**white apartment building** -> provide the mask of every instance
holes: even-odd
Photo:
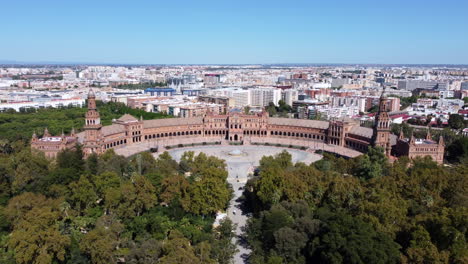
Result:
[[[239,88],[221,88],[223,89],[219,89],[207,90],[207,95],[222,96],[228,97],[233,99],[234,101],[234,107],[236,107],[241,108],[252,104],[252,101],[251,92],[252,91]]]
[[[356,106],[352,106],[348,107],[345,106],[341,107],[334,107],[323,109],[319,109],[317,110],[320,114],[322,118],[328,119],[333,118],[341,118],[346,117],[351,118],[358,115],[359,113],[359,108]]]
[[[230,97],[234,99],[234,103],[235,107],[239,107],[241,108],[252,104],[252,100],[251,91],[249,90],[237,90],[230,93],[232,94],[227,96]]]
[[[297,101],[298,100],[298,96],[299,94],[297,90],[293,89],[282,90],[282,100],[288,105],[292,106],[293,101]]]
[[[263,88],[255,88],[257,89],[252,89],[250,90],[252,99],[251,104],[253,106],[268,106],[270,102],[273,102],[277,107],[278,105],[279,100],[281,100],[281,90],[279,89]]]

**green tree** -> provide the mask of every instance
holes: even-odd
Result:
[[[318,235],[314,237],[310,246],[309,253],[310,258],[313,262],[322,263],[398,263],[399,259],[399,245],[392,241],[387,235],[376,232],[369,224],[343,213],[332,213],[326,209],[318,211],[318,217],[324,224],[323,228]]]
[[[162,252],[162,242],[152,238],[148,239],[143,239],[130,242],[129,253],[125,257],[125,261],[132,264],[143,263],[157,263]]]
[[[168,177],[177,173],[179,169],[179,166],[177,162],[171,157],[167,151],[166,151],[161,154],[161,156],[160,154],[156,160],[156,164],[157,170],[159,173],[165,177]]]
[[[11,164],[14,171],[14,178],[12,183],[12,187],[14,191],[18,192],[25,191],[30,191],[35,190],[38,186],[39,181],[46,177],[48,173],[49,162],[43,155],[39,154],[32,154],[30,150],[25,149],[13,157],[13,160]]]
[[[387,160],[384,151],[381,147],[369,147],[367,153],[359,157],[358,165],[355,171],[355,175],[361,178],[365,179],[369,179],[379,177],[383,175],[384,171],[387,167]]]
[[[412,238],[410,242],[410,247],[406,250],[407,260],[404,257],[403,262],[406,263],[415,263],[419,264],[428,263],[448,263],[449,257],[447,252],[439,252],[436,246],[432,244],[430,236],[428,232],[422,227],[418,226],[415,231],[411,234]]]
[[[120,186],[121,180],[118,175],[114,172],[104,172],[104,173],[97,175],[96,175],[92,177],[92,181],[94,185],[96,190],[96,194],[102,199],[108,189],[114,188],[118,188]]]
[[[250,106],[245,106],[244,109],[244,114],[249,114],[250,112]]]
[[[266,107],[266,111],[268,112],[270,116],[275,116],[277,114],[277,110],[276,107],[273,102],[270,102],[268,106]]]
[[[120,243],[120,236],[123,230],[123,226],[114,216],[110,215],[105,215],[100,218],[96,224],[96,228],[86,234],[83,238],[80,244],[80,249],[87,254],[90,258],[92,263],[99,264],[116,263],[117,251],[116,250]]]
[[[163,257],[160,258],[159,263],[168,264],[176,264],[195,263],[193,264],[201,263],[200,259],[196,256],[194,248],[190,245],[190,241],[184,237],[180,232],[176,231],[172,231],[170,235],[168,240],[164,243],[163,248]]]
[[[98,164],[99,160],[97,155],[96,153],[92,153],[91,156],[90,154],[86,160],[86,169],[89,173],[94,175],[97,174],[98,170]]]
[[[86,209],[93,206],[97,201],[98,197],[95,191],[95,187],[94,186],[87,176],[81,176],[79,180],[70,184],[69,188],[71,192],[69,199],[70,204],[80,212],[82,212]]]
[[[84,170],[84,166],[83,153],[81,146],[77,144],[74,149],[67,149],[62,151],[58,153],[56,160],[58,168],[60,168],[65,169],[70,168],[77,172],[78,173]]]
[[[184,198],[182,202],[183,207],[186,211],[191,212],[195,214],[200,214],[204,215],[213,214],[222,209],[226,208],[231,196],[226,184],[225,181],[218,179],[214,177],[205,177],[201,179],[196,181],[189,186],[187,194]]]
[[[138,169],[138,173],[142,175],[145,175],[149,173],[154,173],[158,171],[158,165],[152,154],[149,152],[143,152],[139,154],[135,155],[131,161],[131,163],[134,167]]]
[[[119,189],[113,188],[107,190],[105,197],[105,201],[106,207],[109,211],[114,212],[119,216],[125,218],[130,218],[141,215],[143,212],[148,210],[154,206],[157,198],[155,192],[155,188],[147,178],[136,174],[131,181],[122,184]]]
[[[98,174],[100,174],[104,172],[114,172],[121,177],[129,177],[131,171],[129,167],[129,162],[125,157],[115,154],[115,153],[113,149],[109,149],[103,154],[99,156],[98,167]]]
[[[275,248],[279,255],[284,257],[287,263],[304,263],[305,259],[302,251],[305,247],[308,241],[308,238],[306,234],[297,231],[289,227],[283,227],[278,230],[274,233],[275,243]]]
[[[217,263],[222,264],[228,264],[232,263],[232,259],[235,253],[239,252],[238,251],[233,241],[236,235],[234,231],[236,227],[233,223],[229,218],[226,218],[221,221],[219,226],[215,228],[214,232],[215,234],[215,239],[212,243],[213,258],[217,260]]]
[[[176,173],[175,175],[169,176],[163,179],[161,186],[161,191],[160,198],[162,202],[168,204],[174,201],[180,201],[180,199],[185,198],[188,194],[189,183],[185,177]]]
[[[61,234],[58,223],[61,217],[58,207],[59,201],[53,200],[48,200],[43,196],[26,193],[26,194],[18,196],[11,200],[6,211],[7,217],[13,222],[13,229],[8,244],[9,248],[15,253],[14,256],[17,263],[31,263],[44,264],[64,260],[67,248],[70,244],[70,238]],[[35,202],[29,199],[39,198]]]
[[[459,162],[464,160],[468,158],[468,137],[462,137],[452,142],[447,148],[447,157],[450,161],[455,162]]]
[[[458,114],[451,114],[449,117],[448,123],[451,128],[454,129],[459,130],[465,127],[463,116],[462,116]]]

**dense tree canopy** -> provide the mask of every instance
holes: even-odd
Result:
[[[463,116],[458,114],[451,114],[449,117],[448,122],[449,126],[453,129],[460,130],[458,129],[463,129],[467,123],[466,121],[465,123]]]
[[[290,156],[285,152],[273,157],[265,157],[260,161],[259,175],[248,182],[244,192],[245,204],[254,215],[249,221],[246,236],[253,250],[250,259],[252,263],[466,263],[468,259],[468,195],[468,168],[466,163],[446,167],[438,165],[429,158],[419,158],[411,161],[404,157],[392,164],[388,163],[382,149],[371,149],[367,153],[357,158],[347,160],[326,154],[323,159],[310,165],[301,163],[293,164]]]
[[[219,158],[191,152],[185,152],[178,163],[167,152],[160,154],[156,160],[148,151],[126,159],[110,150],[100,156],[91,155],[84,160],[80,147],[60,152],[56,160],[50,160],[28,148],[28,140],[34,129],[46,127],[55,134],[81,127],[84,108],[58,109],[46,109],[31,113],[1,113],[0,118],[0,263],[65,263],[69,264],[106,263],[230,263],[236,250],[233,240],[235,227],[228,218],[216,228],[212,226],[216,212],[226,210],[233,191],[227,183],[226,163]],[[467,141],[449,129],[432,132],[435,139],[442,134],[447,145],[447,159],[454,164],[440,166],[428,158],[409,159],[401,158],[392,164],[386,159],[382,149],[369,149],[368,153],[353,159],[345,159],[325,154],[323,159],[312,164],[294,163],[288,152],[262,158],[258,169],[259,174],[248,181],[243,196],[245,208],[252,213],[245,235],[252,250],[250,263],[468,263],[468,190]],[[104,124],[126,111],[121,104],[99,105]],[[406,134],[414,133],[411,127],[401,126]],[[284,104],[282,111],[289,111]],[[74,121],[56,122],[65,119]]]
[[[92,155],[84,160],[79,145],[76,149],[62,151],[55,160],[46,159],[41,153],[36,153],[26,148],[10,154],[0,154],[0,253],[0,263],[115,263],[124,261],[130,263],[229,263],[236,251],[233,243],[234,227],[228,219],[214,230],[212,226],[216,212],[225,210],[231,197],[231,190],[226,181],[227,175],[224,161],[202,154],[186,153],[180,163],[174,161],[168,153],[163,153],[156,159],[149,153],[142,153],[128,159],[117,155],[111,150],[100,156]]]
[[[9,140],[5,143],[13,144],[11,143],[17,141],[29,142],[34,130],[40,137],[46,127],[52,135],[59,135],[63,132],[67,134],[74,128],[78,132],[84,124],[84,117],[87,110],[86,107],[81,108],[77,107],[66,107],[58,109],[49,108],[36,110],[32,109],[27,112],[22,112],[8,111],[0,114],[0,140]],[[125,114],[130,114],[138,118],[141,116],[145,119],[150,119],[165,118],[169,116],[163,114],[147,112],[143,110],[135,109],[128,107],[121,103],[113,103],[115,102],[103,103],[99,100],[97,104],[103,125],[111,125],[112,119],[116,119]]]

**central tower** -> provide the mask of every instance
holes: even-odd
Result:
[[[388,107],[388,100],[385,95],[385,88],[384,88],[379,100],[379,106],[378,111],[375,117],[375,120],[373,128],[373,132],[371,140],[371,145],[375,147],[377,146],[381,147],[385,150],[385,154],[389,157],[391,153],[390,132],[390,120],[388,112],[389,112]]]
[[[88,110],[85,116],[85,127],[84,125],[85,135],[83,151],[85,152],[85,156],[94,153],[100,154],[102,149],[100,144],[101,138],[101,131],[102,125],[101,125],[99,112],[97,111],[96,104],[96,99],[94,91],[91,89],[88,94]]]

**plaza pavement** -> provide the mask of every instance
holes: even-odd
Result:
[[[219,142],[224,146],[230,146],[229,142],[218,136],[207,137],[191,136],[184,137],[179,137],[160,139],[154,139],[143,142],[131,144],[114,148],[116,154],[122,155],[126,157],[157,147],[161,152],[165,150],[165,146],[176,146],[180,144],[194,144],[192,143],[200,144],[204,142],[212,143]],[[277,144],[299,146],[307,148],[307,151],[312,153],[318,150],[322,150],[348,157],[356,157],[362,154],[361,152],[340,146],[327,144],[323,142],[311,140],[292,139],[285,137],[254,137],[246,136],[244,139],[244,145],[248,146],[254,143],[258,143],[263,144],[267,143],[273,146]]]

